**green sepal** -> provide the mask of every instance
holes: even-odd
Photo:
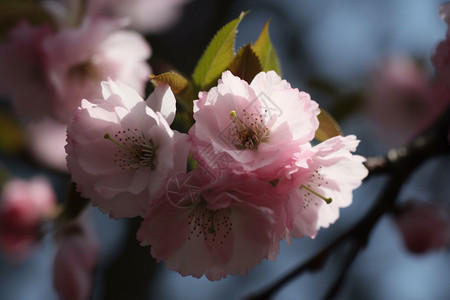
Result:
[[[171,87],[172,92],[176,95],[180,94],[181,93],[188,87],[189,83],[189,81],[184,77],[176,72],[170,71],[171,72],[166,72],[159,75],[156,75],[152,74],[149,76],[152,81],[154,81],[166,83]]]
[[[180,74],[173,71],[168,72],[158,75],[150,75],[150,78],[154,85],[160,82],[166,83],[170,86],[172,91],[177,98],[182,101],[182,104],[184,108],[191,112],[192,110],[192,101],[194,97],[192,85],[190,81]]]
[[[323,109],[320,109],[320,113],[318,116],[319,123],[319,127],[315,133],[315,139],[322,142],[330,138],[335,136],[342,135],[342,131],[340,127],[336,121],[328,112]]]

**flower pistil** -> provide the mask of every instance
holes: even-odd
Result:
[[[116,140],[111,137],[107,132],[104,136],[104,138],[112,142],[120,148],[115,155],[115,162],[118,163],[119,167],[123,169],[131,168],[135,169],[144,166],[149,166],[152,171],[156,169],[155,163],[158,146],[154,143],[152,139],[147,139],[142,135],[137,135],[135,132],[139,131],[135,128],[133,132],[130,128],[126,130],[118,131],[115,135]]]
[[[244,108],[243,113],[243,122],[238,118],[236,113],[234,110],[230,112],[230,117],[232,121],[236,126],[231,126],[229,130],[230,130],[230,134],[237,149],[242,150],[246,149],[253,150],[257,150],[260,143],[263,142],[267,142],[269,137],[269,131],[267,127],[265,127],[264,120],[263,116],[260,113],[259,117],[252,113],[248,114]]]

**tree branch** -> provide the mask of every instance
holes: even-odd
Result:
[[[263,300],[270,299],[274,295],[286,284],[303,273],[308,270],[312,271],[321,268],[323,264],[333,250],[347,240],[352,240],[356,241],[356,246],[352,247],[347,266],[350,265],[359,252],[367,243],[370,233],[380,218],[394,207],[396,199],[404,184],[410,175],[426,160],[437,155],[450,153],[449,137],[450,115],[450,110],[449,108],[433,126],[422,135],[411,142],[409,146],[391,150],[384,156],[369,158],[365,164],[369,171],[369,177],[378,174],[388,174],[390,178],[383,191],[377,199],[371,210],[357,223],[333,241],[325,248],[317,254],[282,277],[269,287],[264,290],[246,298],[248,300]],[[343,275],[331,288],[326,297],[336,295],[342,285]],[[345,267],[341,274],[346,275],[348,267]]]

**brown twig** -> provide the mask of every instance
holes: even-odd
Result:
[[[348,260],[347,265],[350,265],[359,252],[367,243],[369,235],[379,219],[387,212],[393,209],[397,197],[408,177],[426,160],[439,154],[450,153],[449,136],[450,110],[447,110],[437,122],[424,134],[412,141],[409,146],[391,150],[384,156],[369,158],[365,164],[369,171],[370,177],[376,174],[388,174],[390,178],[383,191],[377,199],[373,207],[362,219],[349,229],[342,234],[321,251],[310,259],[288,273],[279,279],[269,287],[246,298],[248,300],[263,300],[270,299],[274,295],[285,285],[305,271],[310,270],[314,270],[320,268],[334,249],[341,245],[344,241],[351,240],[356,241],[356,246],[352,247]],[[341,277],[334,284],[326,295],[327,299],[334,296],[338,293],[348,269],[347,267],[342,270]]]

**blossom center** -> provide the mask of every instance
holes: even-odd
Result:
[[[267,142],[269,137],[269,131],[264,122],[264,118],[262,114],[257,115],[252,113],[248,114],[244,108],[243,113],[243,118],[241,119],[239,118],[234,110],[230,112],[230,118],[234,124],[229,129],[229,134],[235,147],[240,150],[244,150],[246,149],[253,150],[257,150],[259,145],[263,142]]]
[[[223,245],[225,241],[229,238],[232,228],[232,222],[230,216],[231,210],[228,208],[224,208],[216,210],[210,210],[206,208],[204,203],[199,203],[189,215],[189,225],[190,229],[187,240],[191,240],[197,238],[201,238],[207,241]]]
[[[143,135],[137,133],[138,129],[131,130],[130,128],[126,130],[118,131],[113,138],[107,132],[104,136],[104,138],[110,141],[120,148],[117,151],[114,155],[114,162],[122,169],[134,169],[146,166],[152,170],[156,170],[156,161],[158,146],[154,143],[152,139],[148,139]]]
[[[68,76],[72,78],[81,79],[91,78],[95,78],[99,77],[98,75],[98,71],[95,66],[91,61],[92,60],[88,60],[86,61],[78,64],[71,67],[68,71]]]

